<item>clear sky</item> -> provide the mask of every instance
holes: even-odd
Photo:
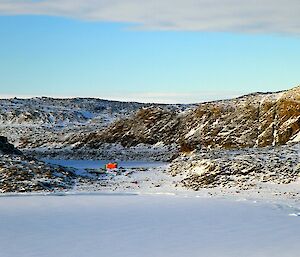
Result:
[[[64,13],[54,10],[48,13],[49,5],[39,10],[25,9],[24,13],[18,10],[17,1],[7,0],[5,5],[0,3],[0,97],[14,96],[97,97],[110,99],[161,102],[197,102],[230,97],[256,91],[275,91],[290,88],[299,84],[300,37],[297,31],[293,31],[290,25],[278,28],[274,25],[258,30],[240,29],[233,27],[222,28],[217,24],[210,28],[211,22],[207,21],[207,27],[202,28],[203,23],[189,23],[185,20],[170,26],[171,21],[164,21],[159,24],[132,19],[133,13],[124,11],[124,16],[129,18],[117,20],[105,18],[84,17],[78,14],[78,10],[69,10]],[[156,15],[153,10],[148,12],[149,19]],[[122,9],[111,16],[122,15]]]

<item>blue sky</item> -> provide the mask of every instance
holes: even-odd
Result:
[[[66,97],[85,96],[111,99],[159,102],[196,102],[230,97],[256,91],[275,91],[290,88],[299,84],[300,39],[297,33],[275,33],[276,31],[243,32],[230,29],[220,32],[215,29],[196,29],[140,28],[132,21],[117,21],[93,20],[62,15],[36,14],[18,14],[2,13],[0,4],[0,33],[1,37],[0,58],[0,96],[43,96]]]

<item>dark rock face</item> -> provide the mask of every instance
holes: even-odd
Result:
[[[10,154],[21,155],[22,153],[22,152],[14,147],[15,146],[9,143],[7,138],[2,136],[0,136],[0,153],[6,154]]]

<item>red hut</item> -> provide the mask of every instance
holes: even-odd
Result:
[[[107,164],[106,165],[106,169],[117,169],[118,168],[118,164],[116,163],[109,163]]]

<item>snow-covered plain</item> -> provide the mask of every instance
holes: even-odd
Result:
[[[88,194],[90,195],[48,196],[22,196],[0,197],[0,257],[7,257],[83,257],[116,256],[145,257],[181,257],[185,256],[210,257],[298,257],[300,252],[300,235],[299,230],[300,218],[297,214],[298,210],[280,205],[268,204],[246,201],[238,201],[192,197],[157,195],[111,194]]]
[[[78,185],[71,191],[46,194],[41,193],[23,194],[3,194],[0,198],[0,257],[108,257],[207,257],[298,257],[300,252],[300,205],[297,195],[290,199],[284,193],[280,201],[265,190],[256,195],[248,190],[239,192],[235,190],[205,189],[197,192],[180,187],[177,182],[181,179],[172,177],[167,171],[168,163],[158,162],[128,161],[119,163],[124,169],[121,175],[111,174],[78,180]],[[78,173],[89,174],[85,169],[99,169],[108,161],[74,160],[47,160],[52,163],[76,168]]]

